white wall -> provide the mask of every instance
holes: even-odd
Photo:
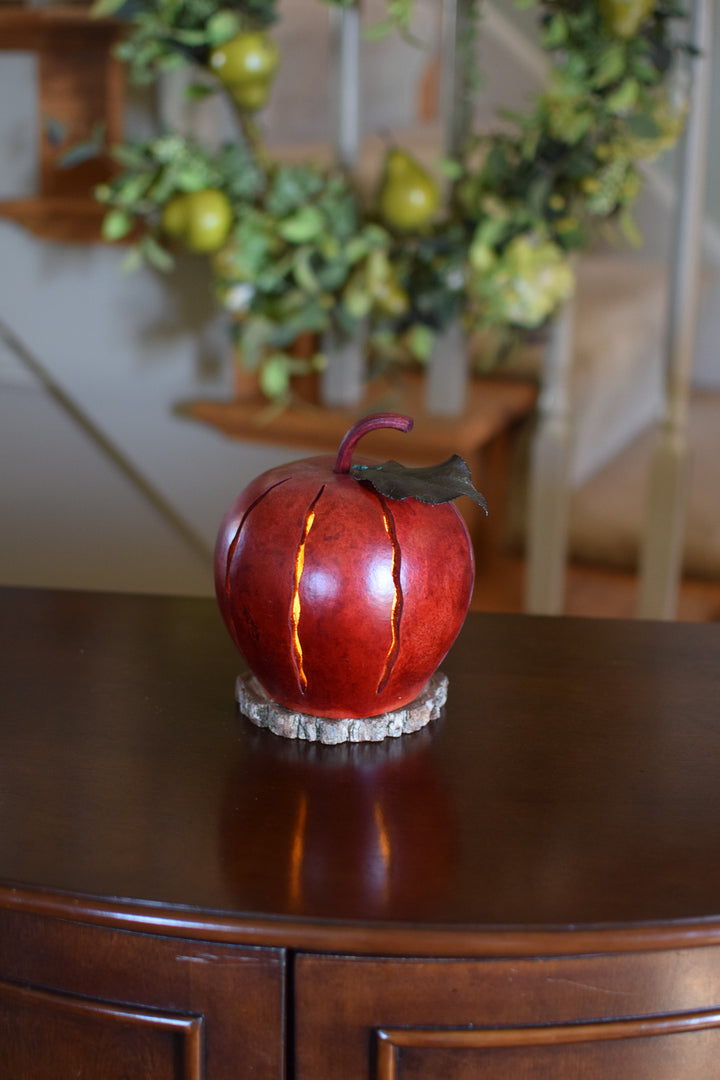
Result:
[[[42,366],[210,548],[221,516],[234,495],[259,471],[299,454],[292,447],[270,449],[226,440],[212,430],[172,415],[172,403],[193,397],[228,393],[224,370],[204,379],[201,358],[204,342],[212,343],[204,319],[212,310],[204,295],[205,281],[195,267],[187,267],[181,289],[147,271],[128,277],[118,277],[118,253],[106,247],[55,245],[34,240],[12,224],[0,223],[0,317]],[[211,590],[209,560],[201,560],[78,427],[73,428],[55,402],[6,349],[1,350],[0,416],[0,581],[25,583],[81,584],[84,573],[93,587],[153,589],[152,565],[158,568],[158,591],[194,592]],[[53,508],[45,531],[38,531],[37,515],[26,495],[29,488]],[[94,539],[92,571],[85,551],[60,537],[79,533]],[[127,539],[115,550],[117,507],[123,507],[122,535]],[[22,558],[22,568],[13,552],[22,547],[39,549],[37,559]],[[24,415],[36,426],[34,433],[11,422],[14,412]],[[48,558],[40,553],[55,532]]]

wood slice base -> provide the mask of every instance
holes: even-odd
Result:
[[[417,698],[405,707],[373,717],[357,719],[327,719],[290,711],[271,700],[253,675],[239,676],[236,683],[236,698],[241,712],[258,727],[265,728],[282,737],[332,745],[348,742],[376,742],[418,731],[439,716],[447,697],[448,678],[438,670]]]

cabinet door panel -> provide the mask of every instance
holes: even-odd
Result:
[[[571,1077],[586,1080],[643,1080],[716,1079],[720,1045],[720,949],[692,948],[686,950],[592,956],[474,960],[378,958],[299,955],[295,964],[297,1080],[335,1080],[339,1077],[415,1080],[469,1080],[482,1075],[483,1080],[559,1080]],[[684,1066],[673,1072],[666,1063],[679,1057]]]
[[[59,1077],[76,1077],[85,1080],[125,1080],[129,1077],[141,1077],[145,1080],[202,1080],[203,1022],[201,1018],[168,1012],[140,1010],[107,1002],[94,1001],[0,982],[0,1075],[28,1080],[55,1080]]]
[[[0,910],[0,979],[15,986],[1,998],[5,1011],[12,1010],[25,1035],[17,1036],[25,1047],[43,1041],[50,1047],[62,1043],[63,1032],[70,1033],[82,1062],[96,1062],[99,1046],[107,1046],[123,1080],[153,1080],[157,1077],[187,1080],[242,1080],[246,1077],[281,1080],[285,1072],[285,959],[282,950],[221,944],[117,930],[28,914],[20,910]],[[0,1077],[36,1078],[36,1074],[3,1069],[3,1040],[0,1036]],[[71,1069],[36,1073],[39,1080],[58,1080],[77,1075]],[[148,1067],[122,1068],[123,1055],[147,1057]],[[115,1080],[112,1072],[84,1071],[81,1080]],[[26,998],[18,997],[20,985],[30,988]]]
[[[545,1077],[554,1080],[615,1080],[618,1076],[640,1080],[676,1080],[680,1077],[691,1077],[695,1080],[716,1080],[720,1048],[720,1012],[716,1010],[698,1013],[678,1014],[599,1023],[491,1029],[377,1029],[376,1034],[376,1078],[384,1080],[466,1080],[540,1080]]]

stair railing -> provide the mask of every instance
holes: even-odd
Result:
[[[649,470],[646,518],[640,566],[640,589],[638,613],[641,617],[667,619],[675,616],[681,574],[686,518],[686,506],[691,462],[687,440],[687,417],[693,365],[698,308],[710,109],[711,61],[707,51],[713,46],[712,0],[696,0],[693,12],[692,44],[698,53],[690,62],[689,112],[681,150],[674,242],[672,251],[664,357],[665,368],[664,415],[658,426],[657,439]]]
[[[689,61],[690,86],[687,124],[681,147],[673,248],[670,259],[670,277],[664,345],[665,376],[664,411],[649,469],[646,517],[641,547],[638,615],[648,618],[671,618],[675,616],[681,572],[690,463],[686,432],[698,308],[710,102],[711,64],[706,52],[712,41],[712,0],[695,0],[691,42],[697,52]],[[572,367],[572,316],[568,308],[554,327],[545,357],[536,431],[531,453],[526,553],[525,608],[532,613],[559,614],[564,606],[572,437],[570,390]]]

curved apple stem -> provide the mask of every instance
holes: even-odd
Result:
[[[383,428],[393,428],[406,433],[412,429],[414,423],[413,418],[395,413],[376,413],[362,418],[353,425],[345,435],[340,445],[334,469],[335,473],[349,473],[354,449],[359,440],[371,431]]]

